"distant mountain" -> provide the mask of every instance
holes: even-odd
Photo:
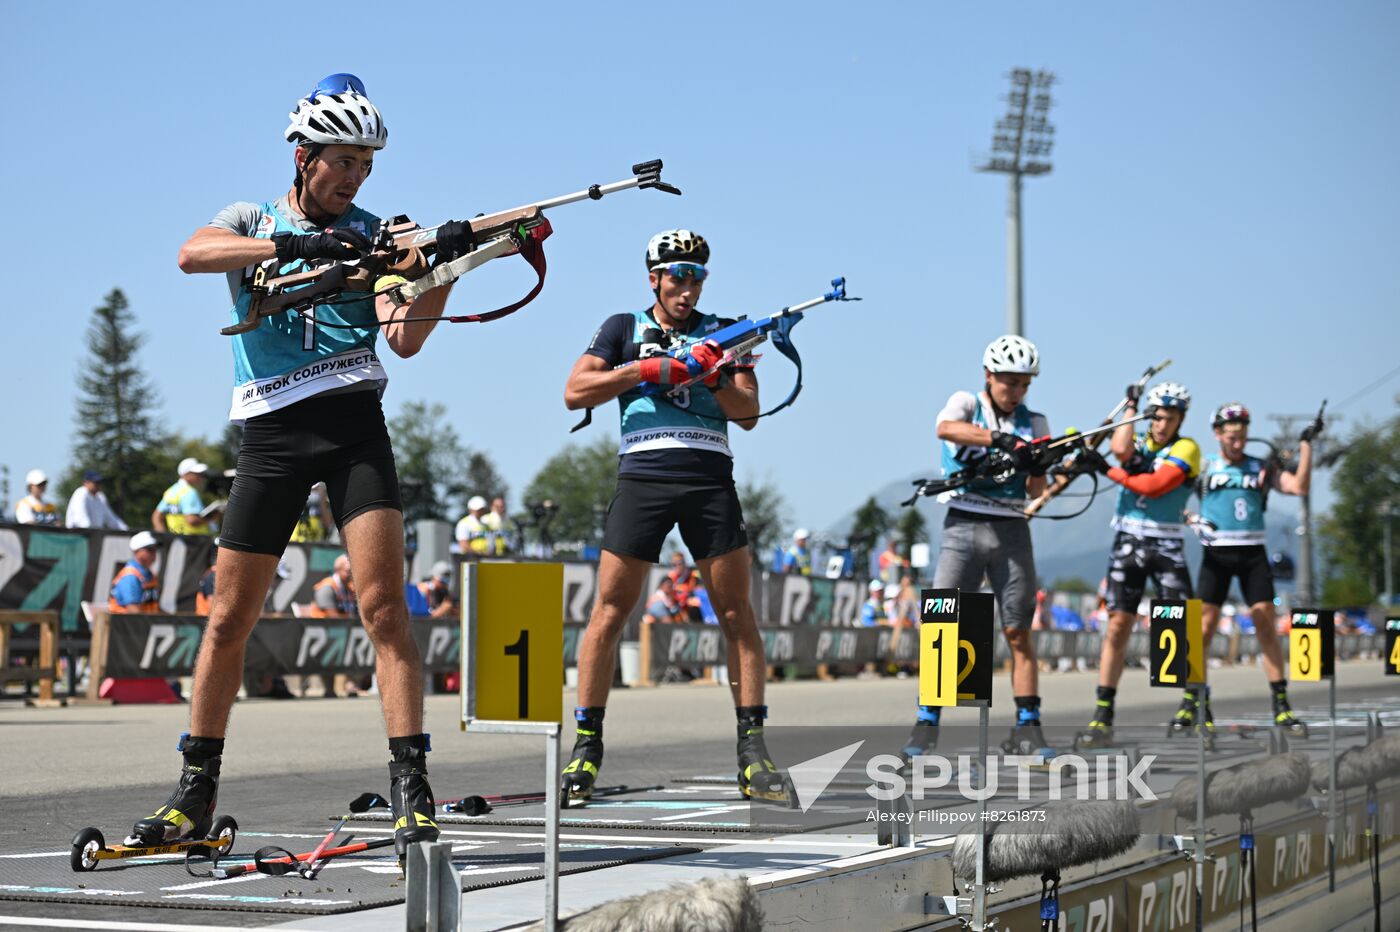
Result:
[[[1086,513],[1067,520],[1033,519],[1032,528],[1038,577],[1045,585],[1057,579],[1079,577],[1094,586],[1104,575],[1113,532],[1109,524],[1115,509],[1118,487],[1101,477],[1098,492]],[[1282,551],[1296,557],[1297,500],[1275,493],[1270,497],[1267,518],[1269,552]],[[878,503],[896,517],[901,510],[900,502],[908,498],[915,480],[928,474],[915,473],[890,482],[874,493]],[[928,498],[921,498],[917,506],[928,522],[933,557],[925,578],[932,578],[946,507]],[[1069,490],[1046,508],[1046,513],[1071,514],[1082,508],[1093,485],[1088,478],[1079,478]],[[850,504],[847,518],[825,529],[825,536],[834,540],[843,539],[851,527],[853,513],[863,503],[863,499]],[[1193,534],[1187,534],[1188,563],[1194,577],[1199,565],[1200,546]]]

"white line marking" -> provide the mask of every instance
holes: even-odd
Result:
[[[230,926],[223,926],[92,920],[82,920],[70,917],[58,918],[0,916],[0,926],[35,926],[68,930],[84,929],[97,930],[110,930],[114,932],[228,932]],[[286,926],[278,926],[278,932],[312,932],[312,930]]]

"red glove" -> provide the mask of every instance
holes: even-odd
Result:
[[[640,360],[639,365],[641,382],[665,386],[680,385],[692,377],[686,363],[669,355],[662,355]]]
[[[702,382],[711,389],[716,388],[722,373],[716,368],[725,355],[724,351],[716,341],[708,340],[690,347],[689,355],[699,367],[700,371],[713,370]]]

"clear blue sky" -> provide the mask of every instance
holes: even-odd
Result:
[[[653,231],[683,225],[703,232],[715,247],[703,309],[756,316],[820,293],[838,273],[865,302],[817,309],[794,333],[808,366],[802,399],[736,442],[738,476],[780,480],[798,522],[822,528],[893,477],[934,465],[933,416],[951,391],[977,385],[981,348],[1005,328],[1005,179],[969,170],[989,139],[1012,66],[1057,71],[1055,173],[1026,183],[1025,214],[1027,331],[1044,359],[1030,399],[1058,427],[1096,422],[1144,366],[1167,355],[1197,399],[1187,431],[1206,436],[1211,406],[1238,397],[1263,414],[1312,410],[1323,395],[1338,401],[1396,366],[1399,190],[1393,180],[1400,92],[1400,8],[1390,2],[1221,4],[708,4],[691,8],[630,4],[336,6],[140,4],[9,4],[0,67],[7,135],[0,248],[9,259],[7,403],[0,407],[0,463],[10,466],[12,500],[28,467],[61,473],[72,449],[74,387],[91,310],[114,285],[125,290],[150,342],[142,353],[170,427],[216,437],[227,409],[232,379],[222,276],[184,276],[175,265],[179,243],[227,202],[277,197],[291,180],[291,148],[281,138],[289,109],[326,72],[357,72],[385,116],[391,139],[358,200],[377,214],[407,213],[424,224],[494,210],[624,177],[632,162],[660,156],[685,199],[635,192],[555,211],[547,289],[532,306],[499,324],[442,326],[418,359],[390,362],[389,413],[411,398],[445,401],[460,435],[495,458],[517,492],[570,435],[561,386],[603,316],[649,303],[640,256]],[[456,312],[493,307],[529,287],[529,271],[512,259],[472,275],[452,295]],[[1350,422],[1392,411],[1398,378],[1350,406]],[[759,368],[767,401],[787,394],[792,370],[774,353]],[[587,434],[617,433],[611,408]]]

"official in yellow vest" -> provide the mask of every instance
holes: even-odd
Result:
[[[176,467],[180,479],[167,489],[151,517],[154,530],[183,535],[211,535],[215,528],[211,519],[203,515],[204,504],[198,490],[203,486],[208,466],[193,457],[187,457]]]
[[[47,476],[41,469],[32,469],[26,474],[27,495],[16,503],[15,513],[17,524],[59,526],[62,522],[56,505],[43,499],[49,481]]]

